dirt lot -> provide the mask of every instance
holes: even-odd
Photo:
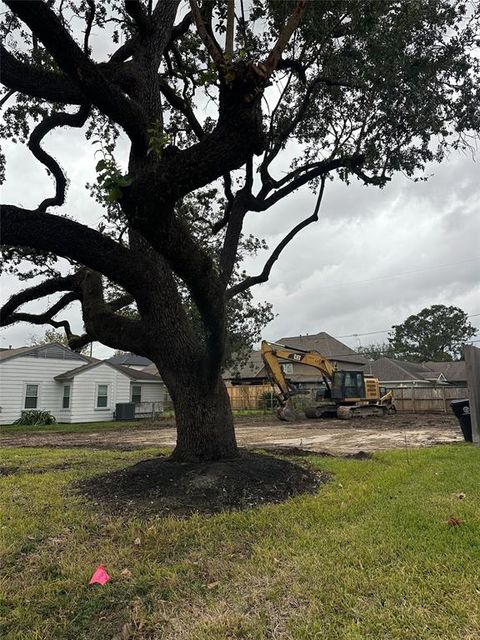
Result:
[[[313,421],[303,421],[293,424],[276,421],[266,422],[242,419],[238,421],[236,432],[241,447],[273,449],[292,447],[337,455],[355,454],[361,451],[371,452],[386,449],[408,447],[420,447],[462,441],[461,431],[455,418],[447,414],[398,414],[387,418],[359,419],[348,421],[329,420]],[[59,433],[0,434],[0,447],[12,446],[43,447],[86,447],[116,449],[133,449],[149,447],[166,447],[175,445],[175,430],[170,426],[150,424],[148,429],[63,434]]]

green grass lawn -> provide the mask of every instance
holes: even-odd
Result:
[[[13,424],[7,425],[0,425],[0,434],[47,433],[74,433],[117,430],[146,429],[157,428],[163,424],[166,426],[172,426],[174,418],[173,412],[168,412],[159,417],[154,420],[150,419],[141,419],[133,421],[112,421],[81,423],[56,423],[49,425],[30,426]],[[267,421],[275,417],[271,411],[257,410],[239,410],[233,412],[234,418],[249,418],[247,417],[260,418],[264,417]]]
[[[0,426],[0,434],[46,433],[69,433],[92,432],[118,430],[123,430],[157,428],[162,419],[158,419],[154,422],[153,420],[142,420],[131,421],[111,421],[83,423],[56,423],[49,425],[38,425],[33,426],[12,424]]]
[[[240,513],[193,517],[189,519],[155,518],[144,521],[132,517],[107,515],[101,507],[69,493],[68,485],[75,480],[125,466],[159,452],[155,450],[128,452],[83,450],[7,449],[0,453],[2,466],[18,467],[16,473],[0,478],[0,499],[2,504],[0,637],[4,640],[51,639],[165,639],[218,640],[222,639],[421,640],[479,640],[480,628],[480,449],[463,444],[426,449],[382,453],[369,460],[345,460],[312,456],[307,460],[318,469],[332,473],[332,482],[322,486],[318,494]],[[102,562],[113,579],[103,587],[86,585],[96,566]],[[459,527],[446,524],[450,515],[464,522]]]

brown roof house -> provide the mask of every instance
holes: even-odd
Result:
[[[324,332],[319,332],[318,334],[293,336],[284,337],[274,342],[278,344],[305,351],[317,351],[330,360],[341,370],[363,370],[367,360],[348,346]],[[228,384],[263,384],[268,382],[268,376],[262,361],[260,350],[252,351],[246,364],[238,368],[233,367],[226,371],[223,377]],[[308,388],[317,388],[323,385],[323,378],[319,371],[309,366],[291,362],[284,362],[282,366],[287,378],[301,387]]]
[[[424,363],[425,367],[434,373],[441,373],[449,384],[459,386],[467,386],[466,366],[465,361],[448,362],[428,362]]]
[[[364,371],[378,378],[381,384],[391,387],[429,386],[446,385],[466,386],[466,375],[465,362],[439,362],[413,363],[384,357],[367,364]]]

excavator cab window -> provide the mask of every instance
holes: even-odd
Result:
[[[332,396],[334,399],[363,398],[365,394],[364,391],[364,378],[363,373],[357,372],[335,371],[334,375],[332,391]]]
[[[315,400],[318,402],[330,397],[330,393],[329,390],[326,385],[323,385],[315,391]]]

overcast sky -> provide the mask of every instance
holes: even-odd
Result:
[[[360,334],[343,340],[352,347],[386,340],[387,334],[359,335],[385,330],[432,304],[457,305],[469,314],[480,314],[480,192],[479,167],[470,156],[454,154],[443,164],[429,167],[428,174],[433,174],[428,182],[413,182],[399,175],[383,190],[354,183],[349,186],[338,183],[327,184],[319,222],[303,231],[285,251],[275,268],[268,284],[256,288],[255,295],[258,300],[266,299],[273,303],[277,317],[265,331],[270,338],[323,331],[335,336]],[[293,218],[300,219],[312,210],[315,199],[309,190],[296,193],[268,215],[253,213],[249,220],[249,231],[266,236],[272,248],[288,229]],[[480,329],[480,315],[469,320]]]
[[[453,154],[442,164],[428,167],[429,181],[415,183],[400,175],[382,190],[355,182],[348,186],[336,181],[327,185],[318,223],[307,228],[288,246],[275,266],[269,282],[254,289],[255,299],[273,303],[276,317],[263,333],[267,339],[325,331],[353,347],[386,340],[388,329],[425,307],[435,304],[456,305],[472,316],[471,323],[480,330],[480,221],[480,193],[479,166],[471,155]],[[49,135],[45,144],[65,169],[70,180],[67,203],[62,211],[82,222],[95,227],[101,213],[89,196],[84,184],[95,179],[95,149],[78,130],[60,130]],[[45,197],[53,193],[53,186],[41,166],[23,146],[9,144],[7,148],[7,180],[2,189],[2,201],[34,208]],[[249,213],[245,231],[265,238],[271,249],[294,224],[311,213],[315,203],[315,195],[304,187],[266,213]],[[30,342],[32,335],[41,336],[47,328],[21,323],[0,331],[0,346],[21,346]],[[26,285],[4,275],[0,281],[2,301]],[[73,305],[66,315],[77,333],[82,330],[79,306]],[[246,263],[251,274],[259,272],[268,253]],[[93,353],[98,357],[108,356],[112,350],[96,344]],[[39,312],[45,306],[34,303],[23,308]],[[100,45],[100,58],[107,56]]]
[[[328,182],[318,223],[304,230],[284,252],[273,271],[269,282],[255,289],[255,299],[272,301],[276,317],[263,334],[271,340],[285,336],[325,331],[335,336],[356,336],[341,339],[353,347],[386,340],[387,334],[361,335],[386,330],[425,307],[436,303],[459,306],[469,314],[480,314],[480,191],[479,166],[470,156],[454,154],[444,164],[429,167],[430,181],[415,183],[399,175],[383,190],[354,183],[349,186]],[[48,146],[67,171],[71,181],[65,212],[93,226],[99,216],[99,210],[90,199],[84,185],[94,178],[94,149],[79,133],[65,130],[49,135]],[[7,150],[7,181],[3,188],[3,200],[28,207],[35,207],[53,188],[43,169],[23,147],[11,145]],[[266,238],[272,248],[296,221],[310,214],[316,198],[307,188],[294,194],[267,213],[250,213],[247,222],[247,231]],[[0,331],[1,346],[20,346],[29,343],[32,334],[41,335],[46,328],[21,323]],[[2,300],[25,286],[10,277],[2,277]],[[67,314],[76,331],[81,331],[79,308],[73,305]],[[264,255],[248,263],[249,271],[255,274],[261,267]],[[99,357],[110,355],[111,350],[96,344],[93,353]],[[480,328],[480,316],[470,318],[475,327]],[[24,308],[39,309],[38,303]]]

